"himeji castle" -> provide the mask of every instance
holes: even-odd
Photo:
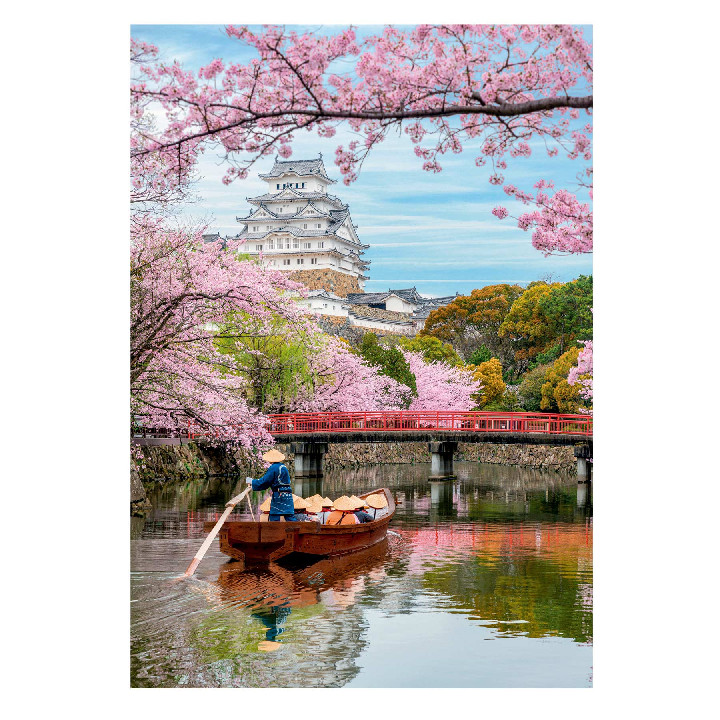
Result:
[[[299,281],[315,277],[315,282],[307,283],[344,296],[349,292],[362,292],[367,276],[368,261],[361,259],[368,246],[361,243],[351,217],[349,207],[337,197],[328,193],[328,187],[336,182],[328,177],[321,155],[315,160],[280,160],[276,157],[274,165],[269,173],[258,175],[269,186],[266,194],[246,199],[253,206],[248,215],[236,219],[244,225],[238,236],[246,241],[244,250],[251,255],[262,257],[265,264],[280,270],[292,271]]]
[[[235,239],[243,239],[242,251],[252,256],[265,265],[292,273],[292,278],[308,287],[307,295],[297,300],[328,324],[356,327],[362,332],[412,336],[422,329],[430,312],[451,302],[455,297],[425,298],[414,288],[389,289],[385,292],[364,293],[369,262],[361,258],[369,245],[362,244],[351,218],[348,205],[326,190],[336,181],[329,179],[321,155],[316,160],[276,160],[269,173],[259,175],[268,185],[268,193],[247,199],[252,208],[247,216],[235,218],[243,227]],[[224,242],[218,232],[202,236],[206,242]]]

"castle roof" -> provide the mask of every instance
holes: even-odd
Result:
[[[328,178],[322,158],[307,160],[289,160],[281,161],[276,158],[275,163],[270,173],[258,175],[263,179],[270,179],[280,177],[287,174],[293,173],[299,176],[309,176],[313,175],[321,177],[331,183],[337,182]]]
[[[253,213],[259,210],[263,210],[273,217],[279,219],[304,218],[336,218],[338,213],[342,213],[347,211],[347,207],[337,210],[324,211],[318,208],[312,201],[308,201],[308,203],[299,210],[293,213],[283,213],[282,215],[274,211],[263,202],[259,203],[259,208],[249,215],[241,218],[236,216],[236,222],[242,222],[252,220],[262,222],[262,218],[254,218]],[[311,214],[307,213],[308,209],[316,211]],[[347,216],[347,213],[343,218]]]
[[[344,305],[349,307],[349,303],[345,299],[338,296],[331,292],[321,289],[319,290],[312,290],[307,293],[307,298],[313,298],[328,299],[334,301],[339,302]]]
[[[249,203],[257,205],[268,202],[286,202],[295,199],[321,199],[329,201],[337,205],[341,208],[347,208],[347,204],[343,203],[338,197],[330,194],[313,191],[309,191],[297,190],[293,188],[287,188],[274,193],[266,193],[262,195],[246,199]]]
[[[382,303],[393,293],[389,292],[383,293],[351,293],[347,294],[347,299],[354,304],[363,305],[369,305]]]
[[[410,288],[400,289],[390,289],[387,291],[400,297],[404,300],[416,304],[421,304],[425,299],[420,296],[415,287]]]

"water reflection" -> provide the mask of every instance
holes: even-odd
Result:
[[[384,466],[331,472],[321,479],[297,479],[294,488],[298,494],[342,495],[387,485],[396,494],[398,505],[387,542],[355,555],[316,562],[272,563],[266,568],[247,569],[212,548],[193,582],[166,586],[168,579],[186,566],[203,537],[202,522],[217,515],[233,490],[232,483],[206,483],[201,491],[182,486],[174,496],[168,487],[152,497],[154,513],[132,525],[133,606],[132,617],[133,686],[238,686],[327,687],[391,683],[443,686],[588,686],[591,662],[592,620],[592,490],[569,477],[526,469],[459,463],[457,481],[428,482],[427,466]],[[426,654],[449,652],[461,667],[416,667],[411,677],[403,677],[399,667],[414,668]],[[481,639],[502,643],[489,656]],[[506,644],[514,638],[525,638],[523,645]],[[469,672],[488,663],[483,674]],[[423,637],[427,643],[419,648],[413,643]],[[506,667],[499,657],[513,658]]]
[[[439,518],[449,518],[457,515],[454,504],[455,496],[453,484],[447,480],[444,481],[430,481],[430,493],[431,509],[430,516],[432,519]]]

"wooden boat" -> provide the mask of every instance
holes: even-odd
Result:
[[[368,548],[385,539],[389,522],[395,513],[395,503],[392,495],[386,487],[358,495],[363,499],[372,494],[384,494],[388,503],[387,512],[381,517],[371,522],[352,525],[321,525],[315,522],[257,522],[228,519],[219,532],[220,549],[226,555],[249,564],[275,561],[293,553],[324,557],[341,555]],[[215,522],[205,522],[205,531],[211,531]]]

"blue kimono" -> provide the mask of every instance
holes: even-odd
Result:
[[[272,489],[272,496],[269,517],[269,521],[278,521],[281,515],[285,515],[287,521],[295,521],[293,498],[289,472],[286,466],[279,462],[271,465],[263,477],[252,481],[252,490]]]

